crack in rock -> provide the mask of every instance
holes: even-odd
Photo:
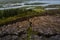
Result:
[[[24,34],[26,34],[26,33],[22,31],[17,34],[11,34],[5,33],[2,35],[0,35],[0,38],[10,35],[13,36],[19,36],[19,37]]]
[[[60,35],[60,34],[47,34],[41,33],[37,33],[38,36],[43,36],[49,38],[53,36]]]

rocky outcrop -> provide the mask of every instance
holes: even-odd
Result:
[[[31,35],[30,40],[60,40],[60,16],[37,16],[39,17],[34,17],[27,20],[22,21],[11,24],[5,25],[1,27],[0,28],[0,40],[27,40],[28,36],[27,35],[27,30],[29,27],[33,27],[32,28],[33,33]]]

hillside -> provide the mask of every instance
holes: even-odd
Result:
[[[36,13],[40,13],[40,15],[29,17],[24,18],[20,19],[19,18],[16,22],[16,19],[14,23],[14,20],[11,24],[9,21],[9,23],[2,26],[0,26],[0,40],[60,40],[60,10],[48,10],[45,12],[43,12],[42,16],[40,12],[42,11],[36,11],[36,12],[34,11],[33,14],[35,12],[35,13],[38,12]],[[31,12],[26,12],[29,13]],[[35,8],[35,10],[36,10],[36,9]]]

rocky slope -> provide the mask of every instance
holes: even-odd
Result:
[[[28,40],[60,40],[60,16],[50,16],[46,15],[48,16],[40,16],[31,18],[23,21],[19,21],[15,23],[6,25],[0,27],[0,40],[27,40],[28,36],[27,34],[27,30],[30,26],[32,29],[33,32],[35,32],[30,35],[30,39]]]

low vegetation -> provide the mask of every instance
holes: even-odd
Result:
[[[45,13],[45,10],[41,8],[42,9],[28,9],[28,10],[24,8],[19,8],[21,9],[10,9],[4,10],[0,10],[0,25],[5,24],[12,21],[16,20],[20,18],[33,16],[38,15],[42,15],[43,13],[44,11]]]
[[[60,9],[57,9],[53,10],[47,10],[45,14],[48,15],[60,15]]]
[[[31,40],[31,36],[33,32],[32,29],[32,27],[29,27],[27,30],[27,40]]]
[[[26,9],[26,6],[25,8],[23,7],[24,8],[14,9],[10,9],[4,10],[0,10],[0,25],[2,25],[16,20],[22,18],[30,17],[35,16],[37,16],[40,15],[38,16],[43,15],[56,15],[60,14],[60,9],[58,10],[44,10],[44,8],[42,7],[36,7],[32,9]]]

